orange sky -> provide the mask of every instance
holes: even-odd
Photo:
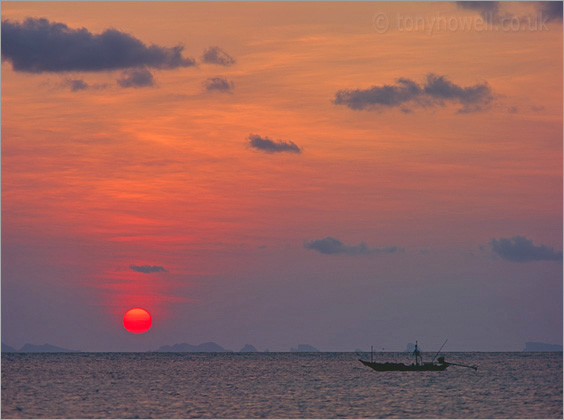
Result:
[[[560,252],[562,244],[562,20],[549,21],[546,30],[505,30],[495,24],[487,31],[422,28],[407,30],[397,23],[418,19],[479,19],[479,13],[457,7],[454,2],[247,3],[233,2],[2,2],[2,20],[20,22],[32,16],[99,34],[111,27],[148,45],[167,47],[184,45],[183,56],[195,58],[198,66],[151,70],[154,86],[125,88],[116,83],[124,70],[35,72],[15,71],[9,58],[2,61],[2,341],[15,345],[45,341],[78,349],[147,349],[183,341],[194,343],[213,340],[235,350],[248,342],[273,349],[294,346],[301,340],[326,350],[370,345],[376,324],[413,334],[418,326],[405,327],[409,307],[425,312],[416,299],[438,290],[445,305],[426,314],[446,317],[454,307],[463,307],[457,320],[470,328],[490,322],[493,330],[480,339],[460,333],[461,345],[516,349],[525,341],[562,341],[562,306],[561,261],[510,262],[493,253],[490,240],[520,236]],[[357,110],[333,103],[337,91],[393,85],[402,77],[423,85],[429,73],[440,75],[461,88],[487,83],[494,98],[478,112],[460,113],[456,102],[424,107],[411,103],[410,114],[393,107]],[[398,247],[402,252],[368,255],[322,255],[303,244],[331,236],[351,246],[364,242],[371,248]],[[153,330],[133,339],[119,325],[122,314],[132,306],[147,307],[153,315]],[[249,147],[249,134],[296,143],[302,153],[269,153]],[[229,67],[202,62],[203,50],[216,45],[237,61]],[[203,81],[218,76],[232,83],[230,92],[206,92]],[[537,16],[535,7],[505,2],[502,9],[517,16]],[[381,12],[391,24],[383,34],[376,31],[372,20]],[[147,274],[129,269],[132,264],[164,267],[167,271]],[[347,332],[358,321],[372,325],[368,331]],[[309,309],[301,315],[311,321],[301,326],[294,305]],[[72,92],[69,80],[82,80],[88,88]],[[88,323],[96,338],[81,333],[79,321]],[[413,336],[389,339],[400,347]],[[379,310],[371,306],[380,298],[387,303]],[[61,333],[60,324],[69,323],[69,334]],[[441,333],[426,332],[440,344]],[[508,331],[518,318],[523,325]]]

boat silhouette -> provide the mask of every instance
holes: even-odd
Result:
[[[367,361],[360,359],[359,360],[362,364],[371,368],[376,371],[443,371],[452,365],[471,368],[477,371],[477,366],[472,366],[454,363],[446,362],[444,357],[439,357],[436,364],[434,360],[440,352],[446,341],[445,342],[439,351],[435,356],[431,362],[423,362],[420,350],[419,352],[417,341],[413,353],[415,360],[412,364],[408,364],[393,362],[386,362],[382,363],[373,361],[373,347],[371,350],[371,361]]]

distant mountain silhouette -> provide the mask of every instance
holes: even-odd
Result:
[[[299,344],[297,348],[291,348],[290,352],[320,352],[319,350],[309,345],[303,344]]]
[[[207,342],[196,346],[186,343],[181,343],[175,344],[171,346],[167,345],[162,346],[155,352],[230,352],[230,350],[227,350],[217,344],[213,342]]]
[[[526,342],[523,352],[563,352],[563,346],[561,345],[541,343],[539,342]]]
[[[38,353],[47,352],[51,353],[68,352],[80,352],[79,350],[75,350],[67,349],[48,344],[40,345],[36,345],[27,343],[17,352]]]
[[[15,352],[18,351],[14,348],[2,342],[1,345],[1,352]]]
[[[258,351],[253,345],[247,344],[239,351],[242,352],[258,352]]]

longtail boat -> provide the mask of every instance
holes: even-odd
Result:
[[[373,361],[373,348],[371,351],[371,361],[367,361],[360,359],[359,360],[362,364],[371,368],[376,371],[444,371],[451,365],[471,368],[477,371],[477,366],[472,366],[446,362],[444,357],[439,357],[436,364],[434,361],[440,350],[431,362],[423,362],[421,354],[418,348],[417,341],[413,353],[415,359],[414,363],[408,364],[392,362],[388,362],[382,363]],[[443,345],[446,344],[446,340]]]

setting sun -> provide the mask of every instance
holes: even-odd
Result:
[[[123,324],[126,329],[130,332],[136,334],[144,333],[149,330],[152,324],[152,319],[150,314],[146,310],[138,308],[133,308],[126,312],[123,319]]]

